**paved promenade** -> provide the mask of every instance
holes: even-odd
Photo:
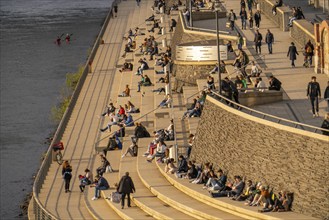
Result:
[[[108,99],[111,86],[113,83],[113,78],[116,72],[116,66],[120,55],[123,42],[122,38],[132,20],[133,13],[140,8],[136,8],[135,1],[125,1],[120,4],[119,9],[118,18],[111,19],[104,35],[104,44],[100,46],[92,65],[92,73],[88,75],[74,109],[72,115],[62,139],[62,141],[65,145],[64,159],[69,160],[73,168],[71,184],[72,193],[65,193],[64,188],[64,184],[61,171],[62,167],[55,163],[52,164],[40,194],[40,200],[50,212],[60,219],[92,219],[92,217],[85,207],[84,202],[84,194],[80,193],[78,175],[83,173],[84,170],[92,165],[94,154],[94,144],[99,134],[99,121],[96,116],[100,114],[108,103]],[[117,216],[112,210],[112,216]]]
[[[278,103],[255,107],[255,109],[274,115],[314,126],[321,126],[324,114],[327,110],[325,101],[321,98],[320,107],[320,118],[312,118],[311,105],[306,96],[306,91],[307,85],[313,75],[317,77],[317,81],[320,83],[322,96],[327,84],[328,76],[324,74],[316,74],[313,72],[313,68],[305,68],[302,66],[304,57],[303,58],[301,46],[297,45],[297,48],[300,55],[297,57],[296,68],[291,68],[290,61],[287,56],[288,48],[293,40],[289,37],[289,32],[283,32],[271,21],[264,15],[262,15],[259,32],[263,35],[262,54],[261,60],[258,54],[256,54],[253,40],[254,40],[255,29],[241,30],[241,22],[238,15],[240,11],[240,0],[226,0],[224,4],[228,11],[233,8],[239,19],[236,22],[236,26],[240,32],[247,40],[247,53],[252,55],[249,60],[256,60],[263,70],[262,78],[265,78],[273,75],[281,81],[284,92],[284,101]],[[274,34],[275,42],[273,45],[273,54],[269,54],[268,52],[266,43],[264,41],[268,28]],[[194,24],[198,27],[211,28],[215,21],[211,20],[205,20],[203,21],[195,21]],[[309,5],[305,9],[308,21],[311,19],[312,8],[314,13],[319,13],[319,11],[314,9]],[[288,1],[292,7],[297,1]],[[304,3],[302,5],[306,7]]]

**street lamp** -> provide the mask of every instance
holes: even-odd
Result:
[[[217,44],[217,56],[218,68],[217,68],[219,80],[219,92],[220,96],[222,94],[221,81],[220,64],[220,53],[219,36],[219,28],[218,13],[220,8],[220,4],[219,0],[215,0],[214,7],[215,14],[216,20],[216,30],[217,38],[216,36]]]

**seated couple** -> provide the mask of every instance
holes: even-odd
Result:
[[[132,71],[133,69],[133,64],[131,63],[126,62],[122,65],[124,66],[119,70],[120,72],[127,71]]]

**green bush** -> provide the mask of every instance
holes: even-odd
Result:
[[[75,88],[84,70],[84,66],[80,65],[79,64],[78,71],[74,73],[67,73],[66,76],[66,84],[67,88],[68,88],[72,91],[74,91]]]
[[[76,73],[67,73],[66,76],[66,86],[61,89],[61,96],[60,101],[58,105],[52,107],[51,112],[51,119],[54,123],[58,124],[61,120],[70,102],[72,94],[76,87],[78,82],[81,77],[84,70],[84,66],[83,65],[79,65],[78,70]]]

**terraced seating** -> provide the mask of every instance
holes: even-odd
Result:
[[[174,186],[181,191],[190,196],[200,201],[200,202],[224,211],[238,216],[243,218],[250,219],[266,219],[270,220],[287,219],[314,219],[314,218],[292,212],[277,213],[277,212],[262,213],[258,212],[258,207],[253,207],[245,206],[240,202],[234,201],[228,198],[214,198],[210,197],[208,192],[202,189],[202,187],[198,184],[192,184],[186,179],[178,179],[173,176],[175,175],[164,173],[164,164],[156,163],[159,170],[166,179]]]

